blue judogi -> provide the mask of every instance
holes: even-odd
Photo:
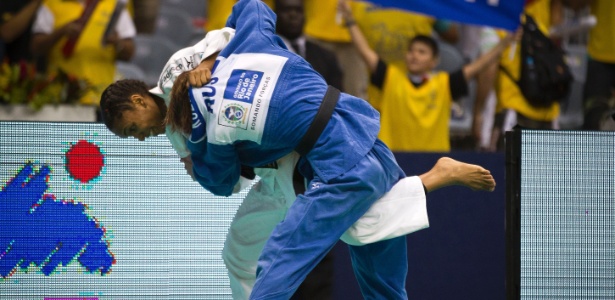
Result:
[[[204,188],[217,195],[230,195],[239,178],[241,164],[256,167],[272,162],[293,151],[314,118],[327,88],[325,81],[304,59],[288,51],[279,37],[275,36],[275,14],[259,0],[242,0],[236,4],[226,26],[236,29],[235,37],[218,56],[211,80],[206,86],[191,91],[193,127],[188,146],[192,154],[195,178]],[[308,188],[304,195],[299,196],[289,210],[284,221],[275,228],[260,257],[256,280],[251,299],[288,299],[311,270],[335,244],[341,235],[368,210],[371,205],[405,175],[398,165],[389,149],[376,138],[379,128],[379,115],[366,101],[346,94],[341,94],[331,119],[313,148],[299,163],[300,170],[309,181]],[[407,265],[405,236],[360,247],[350,247],[354,270],[366,299],[406,299],[405,284]]]

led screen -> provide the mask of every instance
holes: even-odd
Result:
[[[520,299],[615,299],[615,132],[544,131],[522,130],[520,141],[520,196]]]
[[[229,285],[221,253],[228,226],[246,191],[232,197],[213,197],[188,176],[177,156],[164,136],[150,138],[143,142],[132,138],[122,139],[113,136],[102,124],[88,123],[0,122],[0,281],[0,299],[89,299],[231,299]]]

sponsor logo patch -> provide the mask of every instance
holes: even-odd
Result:
[[[224,92],[224,98],[226,99],[239,101],[251,104],[253,103],[256,92],[264,73],[259,71],[236,69],[232,71],[232,72]]]
[[[224,118],[230,123],[241,123],[245,116],[245,109],[243,106],[236,104],[230,104],[224,107]]]

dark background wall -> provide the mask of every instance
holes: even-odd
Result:
[[[490,170],[494,177],[497,185],[494,192],[476,192],[466,188],[454,186],[445,188],[428,194],[427,203],[430,227],[407,236],[409,265],[407,288],[409,299],[434,300],[449,299],[496,300],[505,298],[505,162],[503,153],[485,153],[459,152],[445,155],[465,162],[478,164]],[[335,292],[334,299],[362,299],[357,282],[353,274],[347,246],[341,242],[335,246]],[[398,162],[408,175],[417,175],[428,171],[443,154],[404,154],[396,154]]]

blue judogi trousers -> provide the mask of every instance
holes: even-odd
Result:
[[[309,180],[307,190],[304,195],[300,195],[288,211],[286,218],[275,228],[260,257],[257,272],[257,278],[250,299],[289,299],[307,275],[336,243],[344,232],[367,211],[374,202],[390,189],[396,182],[406,176],[397,164],[391,151],[378,139],[370,152],[351,169],[326,183],[319,179],[313,171],[308,175],[309,166],[304,159],[300,164],[300,170]],[[407,250],[405,236],[363,246],[349,246],[355,273],[365,299],[407,299],[405,288],[407,269]],[[285,290],[277,290],[281,286],[290,286]]]

